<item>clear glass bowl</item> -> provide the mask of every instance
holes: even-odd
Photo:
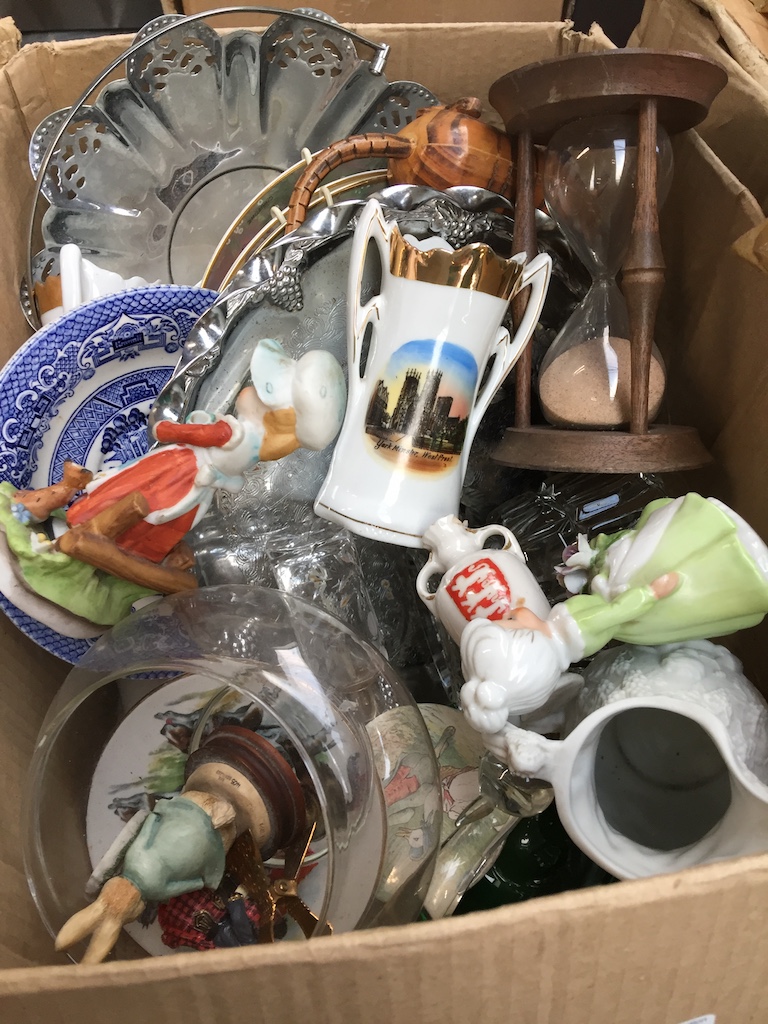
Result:
[[[165,598],[134,614],[99,640],[67,678],[44,721],[31,768],[25,812],[25,863],[29,885],[47,928],[55,935],[68,917],[85,905],[84,889],[94,861],[89,800],[103,753],[138,707],[164,706],[164,694],[174,692],[175,707],[184,710],[177,691],[186,684],[204,712],[183,723],[181,713],[175,725],[188,727],[185,741],[173,736],[174,725],[156,723],[150,744],[165,741],[193,749],[206,723],[223,707],[255,706],[287,742],[296,757],[318,817],[318,849],[326,883],[311,909],[337,933],[382,924],[397,924],[417,919],[431,880],[439,839],[440,789],[438,769],[427,729],[408,691],[380,654],[332,616],[291,595],[252,586],[220,586]],[[123,932],[115,951],[118,958],[142,956],[142,949]],[[133,780],[147,787],[148,778],[138,742]],[[119,743],[115,755],[123,766],[130,763],[134,751]],[[102,846],[115,838],[123,825],[115,809],[114,836],[102,837]],[[112,785],[109,793],[127,788]]]

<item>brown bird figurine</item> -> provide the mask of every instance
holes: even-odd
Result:
[[[425,108],[419,111],[415,119],[396,134],[370,133],[352,136],[334,143],[318,153],[298,180],[289,202],[286,231],[295,230],[303,221],[313,194],[330,172],[344,162],[375,157],[388,157],[388,179],[390,183],[426,185],[441,190],[454,185],[472,185],[488,189],[511,199],[515,177],[510,140],[504,133],[479,120],[483,105],[474,97],[464,97],[450,105]]]

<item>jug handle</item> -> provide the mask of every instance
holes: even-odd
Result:
[[[539,320],[546,296],[552,269],[552,260],[548,254],[540,253],[524,267],[516,293],[530,286],[531,292],[523,317],[513,339],[505,327],[499,328],[494,346],[490,355],[496,355],[495,362],[468,418],[467,433],[462,454],[461,479],[463,479],[474,436],[492,398],[519,358],[530,339]]]
[[[437,593],[437,589],[433,592],[428,589],[428,584],[431,578],[438,575],[442,577],[447,570],[443,570],[440,563],[433,553],[419,572],[416,579],[416,590],[418,595],[422,601],[435,616],[437,613],[434,603]]]
[[[493,536],[500,536],[505,540],[502,548],[493,548],[487,550],[491,551],[497,550],[506,551],[511,551],[525,562],[526,557],[521,547],[514,534],[507,528],[499,524],[492,524],[488,526],[478,529],[474,531],[478,541],[478,551],[482,551],[487,540]]]
[[[384,300],[381,294],[376,295],[363,306],[360,302],[364,269],[369,244],[372,240],[378,248],[381,260],[382,282],[389,269],[389,241],[390,229],[385,220],[381,206],[376,200],[369,200],[361,212],[354,233],[351,247],[348,292],[349,299],[348,318],[348,372],[350,396],[359,394],[362,388],[359,362],[362,350],[362,341],[368,324],[374,325],[368,356],[368,362],[372,358],[376,326],[383,312]]]

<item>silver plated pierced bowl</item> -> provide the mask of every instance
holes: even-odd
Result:
[[[50,258],[65,242],[74,242],[98,265],[127,277],[137,275],[162,282],[191,284],[199,280],[219,240],[245,205],[262,188],[298,160],[304,147],[313,152],[352,133],[372,131],[395,132],[413,119],[418,109],[438,102],[426,88],[413,82],[388,83],[375,64],[359,55],[350,33],[328,16],[308,8],[280,15],[263,33],[240,30],[221,36],[208,26],[173,15],[154,20],[138,33],[135,45],[165,27],[165,33],[139,47],[127,61],[126,78],[105,86],[92,105],[52,113],[36,130],[30,144],[30,166],[36,176],[47,158],[50,162],[40,190],[51,205],[43,219],[44,252],[36,258],[38,266],[50,266]],[[70,122],[49,157],[49,148],[67,118]]]

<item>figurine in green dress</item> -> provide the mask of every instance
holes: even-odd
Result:
[[[768,548],[748,524],[720,501],[692,493],[673,499],[660,499],[647,505],[635,528],[588,541],[582,537],[575,552],[567,559],[564,570],[581,574],[585,590],[554,607],[544,620],[524,604],[513,608],[504,620],[475,619],[466,626],[460,642],[466,682],[461,692],[461,703],[471,723],[490,739],[507,727],[534,724],[540,732],[546,717],[567,701],[581,682],[569,669],[571,665],[595,653],[613,639],[641,645],[655,645],[723,636],[759,623],[768,611]],[[497,735],[490,749],[501,750]]]

